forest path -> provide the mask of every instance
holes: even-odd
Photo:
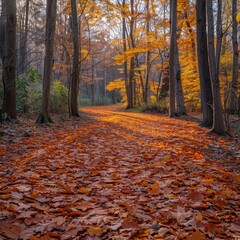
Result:
[[[218,137],[214,135],[209,135],[207,130],[200,127],[195,123],[179,119],[170,119],[164,116],[116,111],[116,105],[106,107],[92,107],[82,109],[90,118],[86,120],[75,120],[58,123],[51,127],[40,127],[34,130],[34,134],[27,138],[20,138],[8,145],[0,146],[2,150],[0,156],[4,161],[0,165],[0,239],[16,239],[20,238],[31,239],[165,239],[233,239],[240,236],[239,146],[228,138]]]

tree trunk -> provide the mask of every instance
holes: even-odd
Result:
[[[71,77],[71,87],[70,85],[71,91],[70,89],[71,97],[71,101],[70,116],[74,116],[79,117],[78,108],[78,97],[79,77],[79,30],[79,26],[77,16],[77,5],[76,0],[71,0],[71,17],[72,31],[73,51],[73,63]]]
[[[222,105],[221,101],[220,88],[219,77],[217,74],[216,62],[214,44],[214,23],[213,14],[212,1],[207,1],[207,9],[208,29],[208,46],[209,58],[210,74],[212,86],[213,98],[213,126],[211,132],[213,132],[222,135],[226,135],[226,131],[223,118]]]
[[[26,3],[25,8],[26,6],[25,15],[26,13],[25,17],[23,31],[23,35],[21,39],[20,40],[20,51],[19,68],[19,72],[24,74],[26,66],[27,52],[27,45],[28,31],[29,13],[29,6],[30,0],[26,0]]]
[[[232,79],[230,107],[230,113],[237,113],[240,109],[238,109],[238,97],[237,93],[238,77],[238,59],[239,55],[238,48],[238,29],[236,17],[237,15],[237,0],[232,0],[232,44],[233,54],[232,73]]]
[[[94,106],[95,98],[95,85],[94,76],[95,78],[94,73],[94,56],[92,53],[92,62],[91,71],[92,69],[91,78],[91,105]]]
[[[42,91],[43,89],[42,102],[42,111],[38,117],[36,123],[40,124],[45,123],[52,123],[52,121],[50,117],[50,92],[51,88],[52,72],[52,68],[54,64],[54,40],[56,24],[57,1],[58,0],[47,0],[46,17],[46,25],[45,54],[44,67],[43,82],[43,86]]]
[[[134,106],[134,88],[133,90],[134,84],[134,71],[135,66],[134,57],[135,56],[131,57],[130,62],[129,79],[129,85],[128,83],[129,89],[129,100],[128,104],[127,109],[135,107]],[[134,0],[131,0],[130,3],[131,12],[130,25],[130,31],[129,35],[130,35],[131,48],[134,48],[134,38],[133,34],[134,28]]]
[[[163,72],[162,75],[161,87],[159,96],[159,100],[166,98],[169,91],[169,67],[167,67],[163,69],[162,72]]]
[[[17,115],[16,110],[16,25],[17,21],[16,16],[16,0],[9,0],[5,2],[6,6],[5,10],[6,10],[5,36],[5,42],[3,52],[3,76],[4,94],[3,103],[2,107],[3,113],[7,113],[10,118],[16,119]]]
[[[175,53],[175,76],[176,92],[177,110],[177,114],[180,115],[186,115],[186,109],[184,105],[184,100],[182,84],[181,76],[181,72],[179,58],[179,54],[177,41],[176,40]]]
[[[198,0],[196,1],[197,35],[197,49],[198,63],[200,83],[201,95],[201,99],[203,115],[203,119],[201,123],[201,126],[208,127],[212,128],[213,120],[213,109],[212,90],[210,74],[209,68],[208,53],[207,44],[206,21],[206,0]]]
[[[216,32],[217,30],[217,36],[216,53],[216,72],[217,76],[219,76],[220,60],[222,45],[222,0],[218,0],[218,4],[217,19]]]
[[[170,0],[170,27],[171,31],[170,36],[170,45],[169,64],[170,79],[169,84],[169,96],[170,100],[169,109],[169,117],[173,117],[176,115],[175,106],[175,78],[174,74],[175,56],[176,37],[177,19],[177,0]]]
[[[4,57],[3,52],[5,41],[5,27],[6,11],[6,0],[1,0],[1,4],[2,10],[1,8],[0,25],[0,57],[2,65],[3,67],[4,61]],[[0,104],[1,108],[0,106],[0,120],[2,123],[2,111],[1,106],[2,108],[2,101]],[[1,74],[2,79],[1,82],[3,79],[3,74]]]
[[[0,25],[0,57],[3,65],[4,57],[4,53],[5,37],[5,30],[6,14],[6,0],[2,0],[1,2],[2,6],[1,12]]]
[[[126,29],[126,21],[125,12],[123,12],[122,15],[123,16],[122,19],[122,29],[123,45],[123,51],[126,52],[127,50]],[[127,59],[124,63],[124,78],[126,91],[127,97],[127,103],[129,103],[129,92],[128,75],[128,66]],[[123,0],[122,5],[123,10],[125,7],[125,0]]]
[[[144,93],[144,103],[147,104],[149,99],[150,86],[149,82],[150,66],[150,53],[149,49],[146,54],[146,65],[145,82],[145,88],[143,89]],[[149,9],[150,5],[149,0],[147,0],[147,7],[146,5],[147,10],[146,27],[146,36],[147,38],[150,31],[150,16]],[[147,46],[149,45],[149,41],[147,41]]]

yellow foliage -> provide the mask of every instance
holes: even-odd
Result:
[[[239,24],[240,22],[240,11],[237,15],[236,19]]]
[[[115,80],[114,81],[109,83],[106,87],[106,90],[109,91],[113,91],[113,90],[125,88],[125,83],[123,79],[121,78]]]

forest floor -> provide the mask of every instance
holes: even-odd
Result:
[[[185,239],[189,240],[220,239],[240,239],[240,148],[236,138],[216,136],[208,134],[208,129],[201,128],[197,123],[180,119],[170,119],[165,116],[117,111],[115,106],[87,108],[82,109],[84,118],[76,119],[58,119],[53,126],[37,126],[32,122],[22,122],[10,126],[4,125],[7,135],[2,136],[0,142],[0,239],[30,239],[34,240],[61,239]]]

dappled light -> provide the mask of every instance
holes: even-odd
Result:
[[[237,214],[239,210],[239,179],[238,174],[239,146],[228,139],[214,135],[210,135],[196,123],[183,120],[170,119],[163,116],[126,112],[118,112],[116,106],[83,108],[82,111],[89,116],[81,121],[58,122],[55,127],[38,127],[30,138],[14,138],[8,149],[2,147],[1,156],[4,161],[0,166],[0,195],[1,209],[0,236],[12,239],[76,239],[80,238],[101,239],[203,239],[221,238],[230,239],[239,234],[239,226]]]

